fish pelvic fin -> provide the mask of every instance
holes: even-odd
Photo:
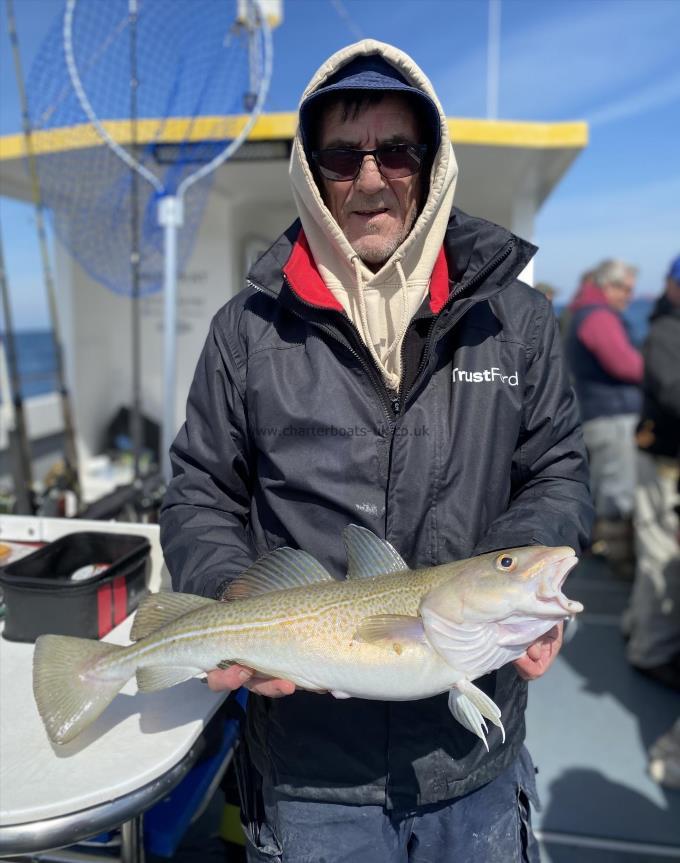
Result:
[[[454,718],[469,730],[480,738],[489,752],[489,746],[486,738],[488,728],[484,719],[487,719],[501,730],[503,743],[505,739],[505,732],[500,718],[501,711],[492,699],[478,687],[466,680],[461,680],[450,690],[448,702],[449,708]]]
[[[33,663],[33,690],[37,707],[49,738],[54,744],[63,744],[72,740],[99,717],[130,677],[133,669],[121,666],[120,675],[113,676],[109,669],[106,676],[97,673],[96,666],[98,661],[117,652],[126,651],[125,647],[95,640],[53,635],[42,635],[36,641]]]
[[[218,600],[190,594],[166,592],[159,593],[151,594],[143,599],[136,612],[130,635],[131,641],[139,641],[186,614],[215,603]]]

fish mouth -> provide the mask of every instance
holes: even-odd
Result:
[[[569,599],[563,592],[562,588],[569,572],[577,565],[578,559],[570,548],[569,553],[558,560],[550,563],[544,569],[536,596],[541,602],[556,604],[562,612],[570,615],[583,611],[583,604],[577,601]]]

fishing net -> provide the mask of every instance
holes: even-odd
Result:
[[[267,73],[263,29],[259,26],[257,5],[237,0],[80,0],[74,5],[70,27],[70,56],[86,100],[107,136],[121,151],[107,145],[77,96],[69,66],[64,15],[56,19],[33,63],[27,87],[43,201],[50,210],[56,235],[90,276],[118,294],[141,296],[163,288],[163,231],[158,222],[158,201],[162,196],[175,194],[184,180],[209,165],[238,136],[255,105]],[[177,241],[177,268],[182,273],[191,252],[213,174],[209,172],[187,189],[183,202],[184,220]],[[137,277],[130,257],[138,257]]]

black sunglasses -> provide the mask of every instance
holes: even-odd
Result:
[[[382,175],[386,179],[404,178],[416,174],[420,169],[423,158],[427,150],[427,145],[423,145],[405,144],[386,144],[372,150],[363,150],[348,148],[332,148],[312,152],[312,158],[324,178],[333,181],[348,181],[356,179],[367,156],[373,156]]]

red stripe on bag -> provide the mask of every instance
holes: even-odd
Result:
[[[98,637],[100,638],[107,634],[112,628],[112,594],[110,584],[105,584],[98,589],[97,594],[98,628]]]
[[[114,626],[122,622],[127,617],[127,586],[125,576],[119,576],[113,580],[113,597],[114,613],[113,622]]]

